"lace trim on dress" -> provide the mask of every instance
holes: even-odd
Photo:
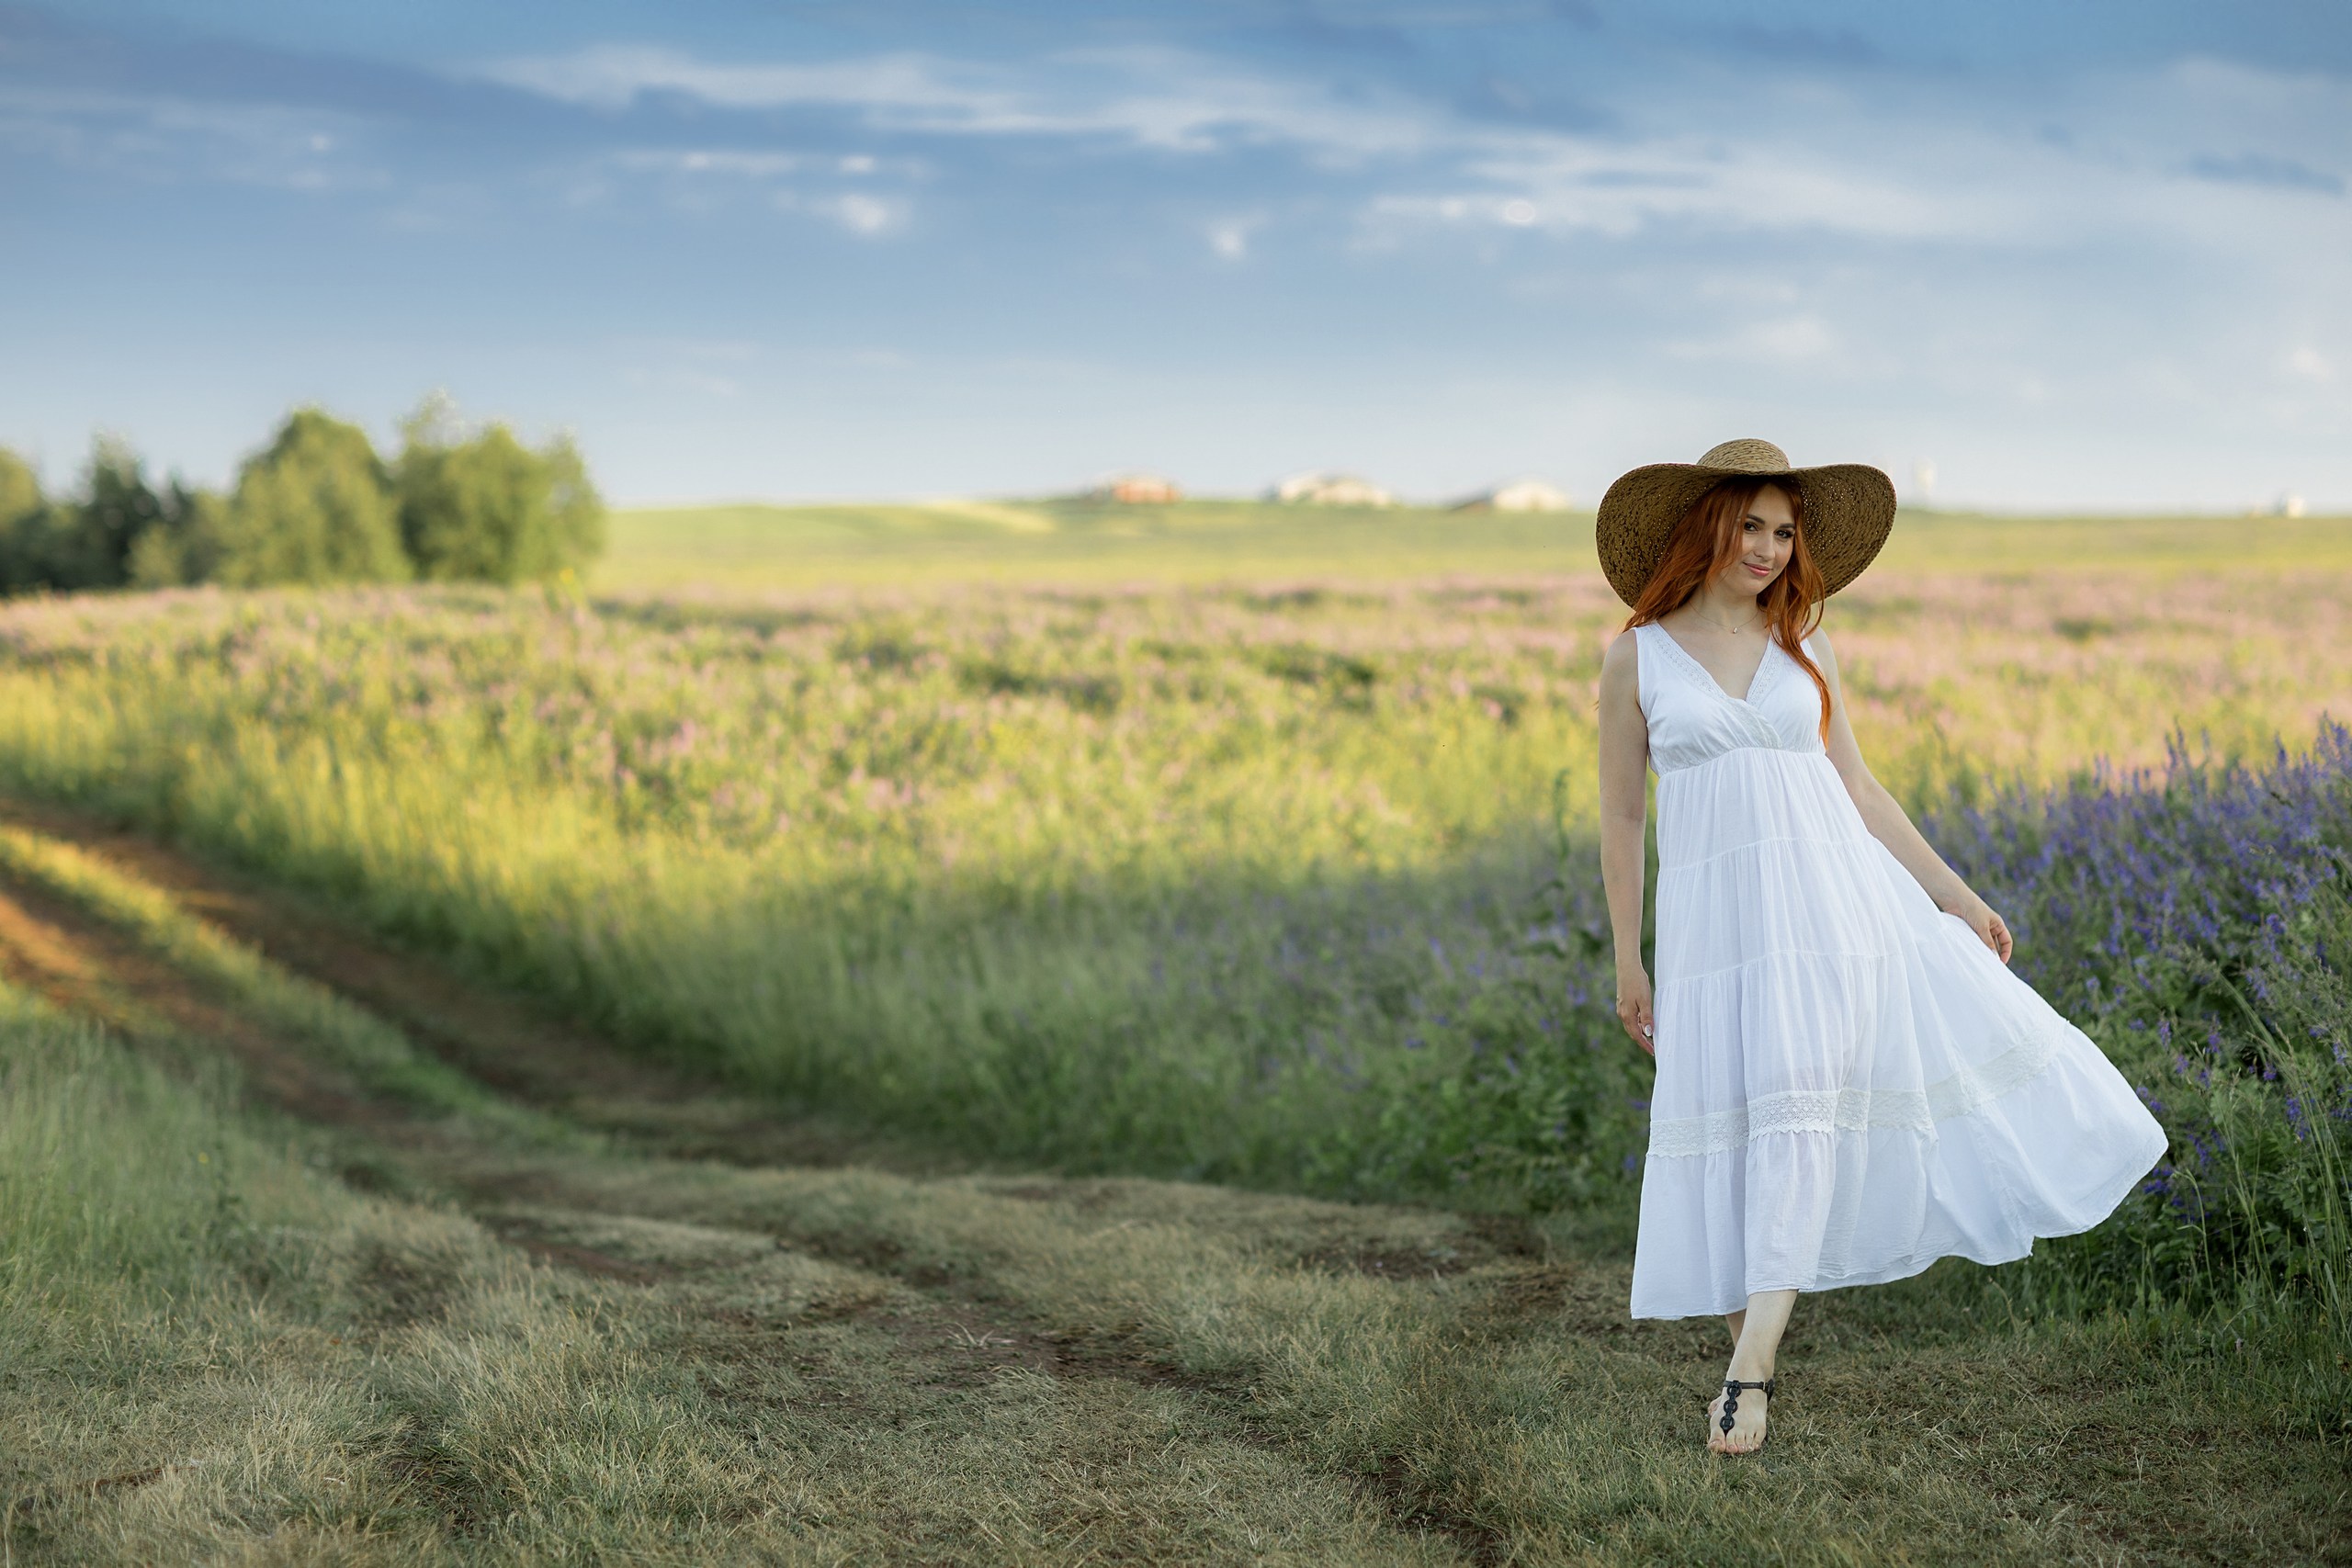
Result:
[[[1757,707],[1773,671],[1773,654],[1779,652],[1786,661],[1787,654],[1776,638],[1768,636],[1766,651],[1749,682],[1747,694],[1741,697],[1732,697],[1717,679],[1665,628],[1656,623],[1646,623],[1656,627],[1657,638],[1665,644],[1672,660],[1679,661],[1686,672],[1703,688],[1717,697],[1739,706]]]
[[[2054,1032],[2044,1032],[2018,1043],[1984,1064],[1968,1066],[1920,1090],[1860,1089],[1788,1091],[1757,1098],[1745,1106],[1696,1117],[1653,1122],[1648,1152],[1651,1157],[1686,1157],[1739,1149],[1757,1137],[1792,1134],[1830,1134],[1885,1129],[1932,1131],[1936,1123],[1968,1114],[2038,1077],[2055,1059],[2059,1039]]]

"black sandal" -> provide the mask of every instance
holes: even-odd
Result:
[[[1739,1393],[1744,1390],[1760,1391],[1769,1398],[1773,1395],[1776,1379],[1769,1379],[1758,1382],[1744,1382],[1727,1379],[1724,1384],[1724,1397],[1718,1426],[1726,1438],[1734,1430]]]

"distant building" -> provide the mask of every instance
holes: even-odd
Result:
[[[2283,518],[2301,518],[2306,514],[2306,503],[2304,498],[2299,494],[2290,492],[2281,494],[2275,501],[2272,507],[2273,514]]]
[[[1385,507],[1396,504],[1394,496],[1386,491],[1357,476],[1322,471],[1311,471],[1293,475],[1283,479],[1269,492],[1269,499],[1283,503],[1366,507]]]
[[[1161,476],[1146,473],[1127,473],[1112,476],[1089,491],[1090,499],[1130,504],[1167,504],[1181,501],[1183,492],[1176,482]]]
[[[1467,498],[1454,504],[1451,510],[1464,512],[1560,512],[1569,510],[1573,502],[1567,493],[1543,480],[1527,479],[1497,487]]]

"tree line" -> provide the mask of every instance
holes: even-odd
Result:
[[[582,569],[603,550],[605,508],[570,438],[529,447],[501,422],[466,428],[446,399],[435,396],[402,423],[400,453],[387,461],[363,430],[312,406],[290,412],[268,446],[246,459],[226,493],[149,479],[137,452],[117,438],[100,436],[75,494],[47,496],[28,463],[0,446],[0,592],[218,584],[228,586],[469,580],[515,583]]]

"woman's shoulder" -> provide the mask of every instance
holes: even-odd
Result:
[[[1603,652],[1601,661],[1601,682],[1604,687],[1630,682],[1637,679],[1639,649],[1638,627],[1628,627],[1611,639]]]
[[[1632,663],[1637,660],[1641,638],[1640,634],[1655,622],[1626,626],[1611,637],[1603,652],[1602,662],[1604,670],[1617,663]]]

